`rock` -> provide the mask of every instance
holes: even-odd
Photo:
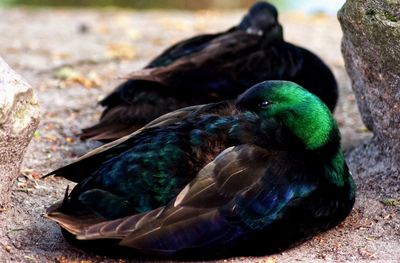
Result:
[[[33,134],[37,127],[39,122],[39,108],[37,100],[30,85],[12,70],[1,57],[0,60],[0,207],[5,208],[9,201],[9,192],[13,183],[19,175],[19,169],[25,150],[31,139]]]
[[[345,61],[346,69],[352,81],[352,87],[355,93],[358,106],[364,123],[374,134],[374,138],[368,143],[361,146],[349,154],[349,161],[353,171],[357,171],[364,175],[387,175],[400,176],[400,154],[400,2],[396,0],[347,0],[338,15],[343,32],[342,51]]]
[[[375,137],[359,146],[350,152],[347,157],[349,168],[359,184],[357,186],[359,190],[366,188],[369,190],[373,189],[374,192],[383,199],[386,198],[391,198],[400,199],[400,178],[398,146],[389,143],[381,140],[377,137]],[[378,183],[383,181],[386,183]],[[364,190],[363,193],[368,192]],[[388,185],[390,186],[388,190]]]

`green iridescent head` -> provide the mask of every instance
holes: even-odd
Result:
[[[292,82],[286,81],[265,81],[254,86],[239,96],[236,101],[236,105],[243,109],[246,109],[255,113],[262,118],[273,118],[287,127],[302,141],[307,149],[314,150],[324,146],[330,139],[330,137],[334,135],[338,137],[338,132],[337,125],[326,105],[316,96],[300,86]]]

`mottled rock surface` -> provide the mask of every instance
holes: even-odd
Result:
[[[400,175],[400,71],[400,0],[348,0],[339,13],[339,17],[344,35],[342,43],[342,50],[345,60],[346,69],[352,81],[352,85],[363,121],[368,128],[373,131],[374,137],[371,141],[355,149],[349,156],[350,165],[353,173],[368,176],[377,176],[382,179],[393,180],[393,183],[399,185]],[[392,194],[400,197],[400,190]]]
[[[18,75],[10,68],[2,58],[0,58],[0,207],[4,209],[8,206],[9,192],[12,184],[16,179],[19,173],[19,168],[27,146],[31,139],[34,131],[37,128],[39,120],[39,108],[38,103],[31,87]]]

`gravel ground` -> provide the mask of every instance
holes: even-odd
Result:
[[[82,142],[75,136],[79,129],[94,123],[102,110],[94,103],[112,90],[125,74],[141,67],[151,58],[169,45],[185,37],[204,32],[213,32],[228,28],[240,19],[242,11],[220,12],[209,11],[195,12],[162,11],[140,12],[117,10],[95,10],[9,9],[0,11],[0,55],[35,88],[41,107],[41,123],[27,151],[20,176],[15,183],[12,195],[13,202],[8,210],[0,212],[0,218],[5,224],[5,236],[0,236],[0,262],[125,262],[125,258],[117,260],[89,254],[71,246],[61,236],[58,226],[42,217],[46,207],[62,198],[66,186],[71,183],[59,178],[39,180],[40,176],[60,166],[68,163],[97,145],[93,142]],[[250,262],[400,262],[400,236],[399,205],[389,199],[399,199],[400,193],[392,191],[394,180],[381,181],[373,177],[366,180],[354,174],[358,188],[356,204],[350,216],[339,226],[295,248],[273,256],[257,258],[233,258],[222,261]],[[342,131],[343,147],[347,151],[370,138],[359,117],[340,51],[341,30],[335,17],[320,15],[308,16],[293,13],[282,15],[281,21],[284,26],[286,40],[307,47],[322,57],[334,71],[340,86],[341,96],[335,115]]]

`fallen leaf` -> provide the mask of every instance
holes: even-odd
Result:
[[[24,256],[24,258],[29,260],[32,261],[36,261],[34,257],[30,256]]]
[[[10,253],[12,249],[12,247],[8,245],[6,245],[5,248],[6,251]]]
[[[68,67],[63,67],[57,71],[55,75],[58,79],[65,80],[71,80],[76,79],[82,76],[75,70],[70,67],[66,66]]]
[[[388,198],[386,199],[385,199],[381,201],[384,205],[389,206],[400,206],[400,199]]]
[[[99,75],[95,71],[91,71],[86,75],[84,75],[76,70],[72,69],[72,68],[68,66],[62,68],[56,72],[56,77],[64,81],[64,84],[79,84],[87,88],[97,87],[101,85],[101,79]],[[59,86],[62,88],[62,85]]]
[[[52,59],[55,60],[63,60],[67,59],[71,57],[71,54],[67,53],[53,53],[52,55]]]
[[[90,71],[87,77],[90,82],[90,83],[92,87],[97,87],[101,86],[102,81],[99,74],[98,73],[94,71]]]
[[[119,43],[110,43],[107,47],[107,56],[113,59],[121,59],[119,60],[127,59],[125,60],[133,59],[136,55],[136,50],[128,43],[121,42]]]
[[[97,29],[98,33],[105,35],[110,33],[111,32],[110,28],[106,25],[100,25]]]
[[[359,133],[366,133],[371,131],[366,127],[358,127],[360,128],[356,128],[355,131]]]
[[[67,143],[73,143],[74,141],[74,139],[70,137],[66,137],[66,139],[65,139]]]
[[[43,176],[39,173],[35,172],[34,171],[31,175],[33,179],[38,180]]]
[[[41,134],[40,136],[40,131],[39,130],[35,130],[33,134],[33,137],[36,139],[40,138]]]

